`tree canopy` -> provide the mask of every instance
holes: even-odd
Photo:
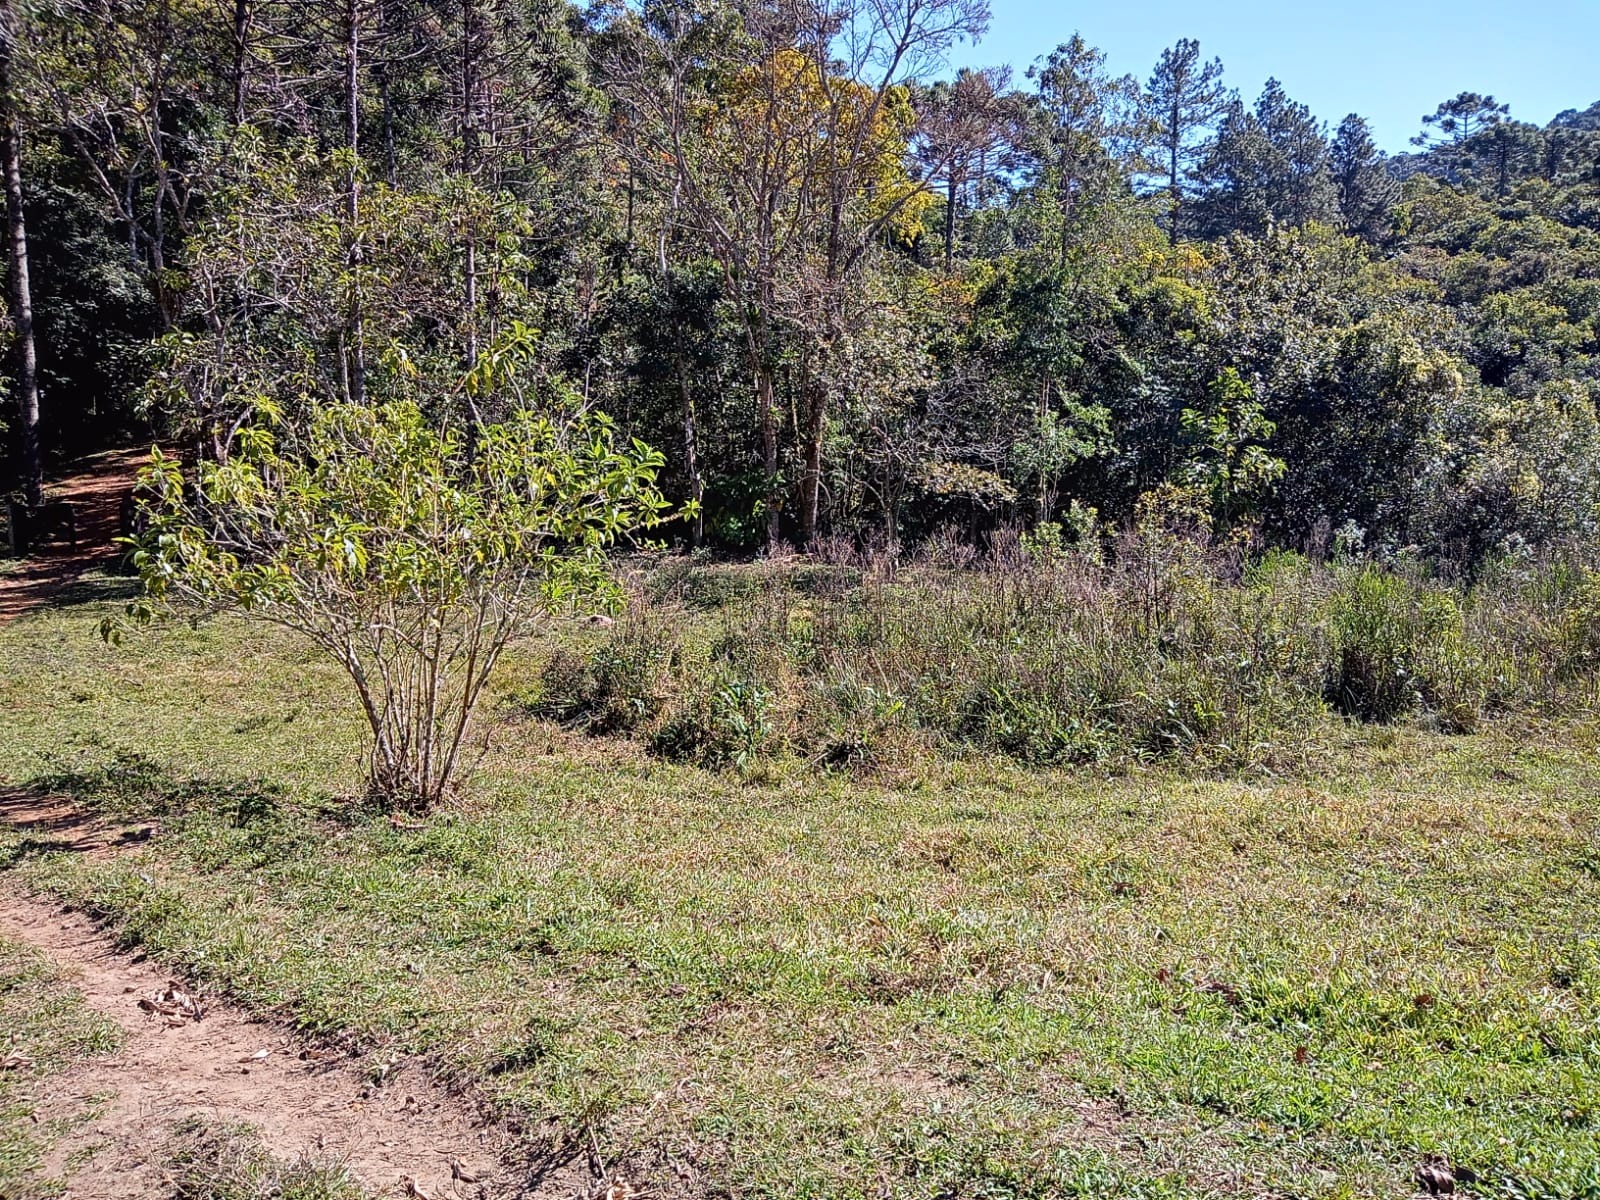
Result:
[[[1534,126],[1504,100],[1466,90],[1419,117],[1415,152],[1386,157],[1357,113],[1331,126],[1274,81],[1248,100],[1194,39],[1177,39],[1143,80],[1109,73],[1102,54],[1075,34],[1013,71],[948,69],[952,48],[984,32],[982,0],[685,0],[572,7],[563,0],[232,0],[8,0],[3,23],[10,212],[4,436],[20,481],[40,479],[43,462],[133,437],[157,438],[197,463],[227,464],[251,432],[285,420],[309,428],[325,406],[410,403],[469,450],[519,407],[521,395],[464,384],[511,329],[538,330],[518,387],[555,389],[661,453],[660,486],[684,511],[665,536],[736,551],[828,537],[899,540],[1052,521],[1075,504],[1115,524],[1163,486],[1190,490],[1239,535],[1298,546],[1354,525],[1370,544],[1458,558],[1593,533],[1599,498],[1593,429],[1600,390],[1600,117],[1592,104]]]

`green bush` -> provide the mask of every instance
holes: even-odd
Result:
[[[539,691],[527,704],[535,715],[579,726],[595,734],[636,731],[659,713],[667,700],[674,664],[681,651],[678,640],[666,623],[646,609],[635,609],[587,652],[564,646],[552,654],[541,675]]]
[[[1477,671],[1463,636],[1463,618],[1458,600],[1445,590],[1416,583],[1369,565],[1352,572],[1332,599],[1331,614],[1336,653],[1329,698],[1340,712],[1368,721],[1388,721],[1428,705],[1460,725],[1476,718]]]
[[[649,740],[652,751],[670,760],[694,762],[711,767],[730,766],[741,769],[765,749],[773,733],[771,715],[773,694],[754,680],[725,676],[669,714]]]
[[[1585,569],[1561,615],[1558,634],[1560,656],[1559,669],[1569,677],[1592,675],[1600,665],[1600,571]]]

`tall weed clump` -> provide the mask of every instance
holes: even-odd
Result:
[[[1348,571],[1333,597],[1329,610],[1335,649],[1328,696],[1339,712],[1368,721],[1389,721],[1427,706],[1443,712],[1456,724],[1469,725],[1481,705],[1481,663],[1465,640],[1461,604],[1448,589],[1417,582],[1369,564]]]
[[[1147,524],[1110,543],[1095,537],[998,539],[986,559],[946,555],[894,568],[772,563],[728,568],[708,587],[680,572],[672,588],[654,587],[644,615],[624,621],[582,654],[552,661],[544,682],[544,709],[600,731],[632,731],[663,757],[740,768],[763,756],[790,753],[827,766],[871,764],[918,752],[997,753],[1036,765],[1176,757],[1214,766],[1266,762],[1334,713],[1373,723],[1423,717],[1447,729],[1467,730],[1486,712],[1546,705],[1589,688],[1600,666],[1600,575],[1564,565],[1537,562],[1465,583],[1436,580],[1414,566],[1353,562],[1322,564],[1283,550],[1251,557],[1198,536]],[[708,591],[725,599],[706,607]]]

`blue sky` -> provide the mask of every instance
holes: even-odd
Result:
[[[1043,0],[990,0],[994,14],[989,33],[977,47],[962,46],[952,58],[959,65],[1011,64],[1018,82],[1030,61],[1076,32],[1107,53],[1109,70],[1147,78],[1162,49],[1184,36],[1199,39],[1204,57],[1221,57],[1229,83],[1252,101],[1267,78],[1277,76],[1289,94],[1332,125],[1353,110],[1369,118],[1379,145],[1391,151],[1405,150],[1424,113],[1462,90],[1484,92],[1512,105],[1512,116],[1542,124],[1564,108],[1583,108],[1600,99],[1600,0],[1349,0],[1317,4],[1284,0],[1105,0],[1079,6]]]

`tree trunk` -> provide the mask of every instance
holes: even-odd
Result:
[[[3,168],[5,184],[12,313],[16,344],[16,378],[19,406],[22,487],[27,504],[35,507],[42,502],[43,468],[40,435],[40,412],[26,226],[21,173],[21,131],[11,96],[12,12],[4,11],[0,15],[0,98],[3,105]]]
[[[1042,526],[1050,520],[1050,474],[1045,465],[1045,460],[1041,458],[1039,469],[1039,478],[1036,502],[1036,526]],[[1038,416],[1041,432],[1045,429],[1050,410],[1050,398],[1053,381],[1047,377],[1041,384]]]
[[[766,482],[765,499],[768,550],[775,549],[779,539],[779,491],[778,446],[775,405],[775,383],[770,366],[759,362],[755,367],[755,378]]]
[[[462,171],[469,181],[475,178],[479,163],[479,137],[476,106],[478,87],[478,11],[475,0],[462,0],[462,53],[461,70],[462,108],[461,115]],[[469,371],[477,365],[479,351],[477,331],[478,269],[475,225],[469,217],[465,249],[464,313],[466,330],[466,364]]]
[[[819,347],[811,370],[807,372],[802,390],[805,398],[804,461],[799,500],[800,539],[803,547],[810,547],[817,536],[820,510],[820,489],[822,457],[827,415],[827,383],[820,369],[824,360],[824,353]]]
[[[246,108],[246,80],[248,60],[248,43],[251,18],[250,0],[235,0],[233,26],[234,52],[233,73],[232,124],[237,129],[244,124]]]
[[[378,35],[381,56],[375,67],[375,75],[378,83],[386,182],[392,187],[398,183],[396,144],[395,140],[390,73],[390,63],[384,60],[381,53],[388,50],[390,29],[389,6],[386,0],[382,0],[377,7]]]
[[[701,546],[704,536],[704,518],[703,505],[705,489],[698,462],[697,425],[693,394],[687,370],[681,359],[678,364],[685,457],[685,468],[690,490],[690,495],[696,506],[696,512],[691,528],[691,545],[697,549]]]
[[[1168,146],[1169,152],[1170,227],[1169,231],[1170,245],[1177,246],[1179,239],[1179,224],[1182,199],[1181,183],[1179,175],[1179,158],[1181,143],[1180,115],[1175,109],[1172,115],[1173,125]]]
[[[365,402],[364,330],[359,277],[363,254],[358,226],[360,209],[359,122],[360,0],[346,0],[345,95],[347,111],[347,145],[351,158],[347,183],[346,212],[350,242],[349,263],[352,274],[347,323],[349,329],[346,350],[346,390],[349,401],[358,405]]]
[[[946,224],[944,242],[944,268],[946,275],[952,271],[957,199],[958,179],[955,167],[952,162],[947,179],[946,212]]]

